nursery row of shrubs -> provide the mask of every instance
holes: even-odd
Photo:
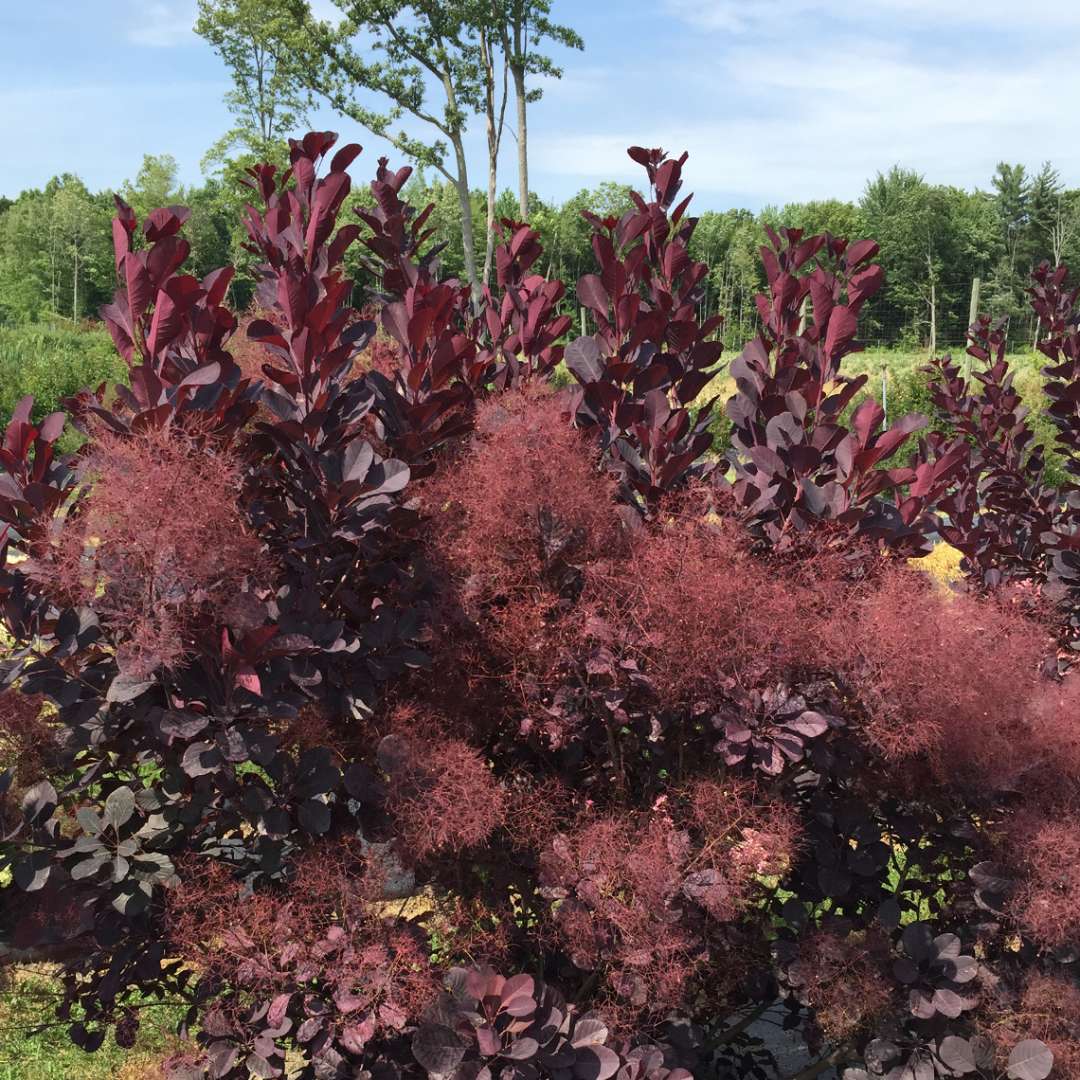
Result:
[[[291,144],[291,170],[253,167],[246,229],[262,264],[259,309],[242,336],[225,300],[231,271],[185,276],[184,210],[157,209],[142,223],[119,201],[114,231],[118,293],[103,315],[128,375],[43,417],[28,398],[17,405],[0,450],[0,617],[10,644],[0,667],[0,739],[5,749],[0,930],[12,946],[62,965],[62,1019],[79,1046],[132,1045],[147,1001],[181,1003],[187,1049],[165,1063],[170,1077],[673,1079],[775,1075],[778,1067],[754,1022],[777,1017],[808,1046],[800,1080],[840,1067],[850,1080],[1080,1076],[1080,675],[1071,672],[1080,606],[1080,318],[1064,269],[1040,268],[1030,294],[1044,332],[1046,408],[1066,480],[1052,485],[1008,366],[1002,329],[983,317],[972,329],[972,375],[945,357],[923,371],[934,416],[885,417],[864,376],[848,377],[862,305],[883,285],[873,241],[770,232],[759,334],[726,364],[718,319],[698,319],[704,268],[687,253],[695,223],[680,192],[685,158],[632,147],[650,186],[621,219],[590,217],[596,268],[573,286],[596,331],[572,340],[558,304],[569,286],[542,278],[539,237],[527,224],[503,221],[496,284],[479,295],[440,274],[426,219],[400,197],[409,172],[378,163],[371,208],[340,222],[358,149],[317,132]],[[916,566],[942,537],[963,553],[964,589],[946,596]],[[356,244],[376,287],[356,311],[341,259]],[[731,431],[726,452],[714,445],[713,414],[722,410]],[[725,402],[701,401],[723,372],[733,381]],[[71,427],[87,440],[73,456],[57,449]]]

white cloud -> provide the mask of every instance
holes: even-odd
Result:
[[[614,73],[609,69],[597,66],[575,65],[566,69],[560,78],[542,75],[534,78],[533,87],[542,91],[544,100],[561,102],[565,104],[585,104],[591,101],[612,79]],[[511,84],[508,91],[513,101],[513,88]]]
[[[665,6],[669,14],[701,29],[739,33],[761,25],[790,19],[820,7],[820,0],[752,0],[751,4],[736,0],[666,0]]]
[[[809,16],[818,21],[829,19],[871,25],[882,20],[904,20],[906,28],[966,25],[974,28],[1005,29],[1019,33],[1042,29],[1062,30],[1080,25],[1080,5],[1064,3],[1029,6],[1019,13],[1014,0],[980,0],[979,4],[964,0],[863,0],[858,4],[843,3],[839,0],[665,0],[665,8],[669,14],[701,29],[734,33],[771,30],[781,35],[792,33],[792,25]]]
[[[532,143],[535,171],[569,177],[639,179],[640,170],[625,157],[630,144],[661,146],[673,152],[691,151],[686,176],[689,187],[704,193],[715,192],[750,205],[829,197],[857,198],[867,178],[897,162],[923,171],[932,182],[985,187],[999,158],[1037,165],[1049,157],[1066,178],[1080,177],[1080,145],[1068,136],[1072,128],[1068,102],[1080,99],[1080,70],[1065,49],[995,70],[989,78],[981,56],[957,61],[940,70],[898,45],[855,39],[832,42],[832,51],[805,63],[779,61],[769,46],[740,39],[716,57],[713,67],[668,84],[665,101],[685,104],[677,114],[629,101],[615,123],[582,130],[583,117],[575,117],[572,134],[536,131]],[[686,105],[693,96],[719,102],[715,108]]]
[[[192,29],[196,18],[195,0],[136,0],[132,5],[132,16],[127,34],[129,41],[136,45],[158,48],[167,48],[194,42],[195,36]]]
[[[1027,6],[1021,9],[1013,0],[979,0],[979,4],[965,0],[870,0],[859,10],[866,15],[890,15],[922,21],[930,25],[957,24],[989,28],[1004,28],[1014,32],[1050,30],[1060,31],[1072,26],[1080,25],[1080,9],[1074,4],[1065,3]],[[822,6],[828,8],[826,1]]]

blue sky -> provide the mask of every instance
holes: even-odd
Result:
[[[636,180],[637,170],[624,155],[631,142],[691,152],[687,175],[699,209],[751,206],[830,196],[857,198],[868,176],[896,162],[916,168],[933,181],[985,187],[997,160],[1021,161],[1033,169],[1049,157],[1070,186],[1080,186],[1080,143],[1076,105],[1080,98],[1080,0],[1022,5],[1006,0],[555,0],[555,15],[583,33],[587,51],[562,56],[567,74],[529,114],[532,185],[543,197],[560,199],[605,179]],[[191,32],[196,0],[0,0],[0,194],[13,195],[62,171],[77,171],[92,188],[116,186],[136,173],[144,152],[174,154],[185,182],[198,182],[203,151],[230,126],[221,98],[229,82],[214,53]],[[377,139],[326,109],[313,119],[366,146],[353,171],[359,177],[386,148]],[[484,183],[480,129],[471,135],[474,187]],[[515,185],[513,140],[508,138],[501,186]],[[318,9],[332,10],[330,0],[315,0]]]

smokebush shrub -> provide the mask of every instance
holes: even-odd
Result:
[[[1078,676],[1071,671],[1078,603],[1077,488],[1050,488],[989,320],[973,327],[973,382],[946,357],[933,364],[931,394],[942,423],[907,414],[887,425],[862,376],[847,376],[862,304],[882,285],[873,242],[779,230],[768,238],[759,332],[730,365],[730,446],[714,447],[706,388],[720,370],[722,325],[697,317],[705,267],[689,259],[689,200],[677,202],[685,159],[633,147],[649,184],[622,219],[592,219],[597,269],[575,285],[596,332],[568,343],[563,283],[544,280],[537,234],[524,223],[502,222],[495,280],[476,306],[460,282],[442,279],[425,220],[400,198],[408,173],[382,162],[358,221],[344,220],[357,148],[317,131],[291,144],[291,168],[252,167],[246,224],[259,275],[255,312],[240,319],[223,305],[231,271],[185,275],[184,209],[157,209],[142,223],[120,202],[114,227],[118,293],[103,315],[128,374],[120,385],[85,389],[47,416],[20,400],[0,445],[0,752],[3,756],[0,927],[6,943],[59,963],[64,993],[58,1016],[79,1046],[130,1045],[146,1001],[181,1003],[188,1049],[165,1064],[172,1078],[353,1077],[555,1080],[773,1076],[781,1070],[754,1021],[776,1022],[805,1040],[804,1079],[838,1066],[849,1080],[1076,1076],[1080,1068]],[[1065,272],[1044,269],[1033,284],[1059,450],[1077,476],[1080,331]],[[964,553],[962,595],[933,588],[917,563],[942,535]],[[358,311],[342,266],[358,251],[377,290]],[[88,440],[74,456],[57,449],[71,426]],[[564,357],[575,385],[555,384]]]

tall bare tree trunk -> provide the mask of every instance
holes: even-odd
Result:
[[[527,77],[546,74],[561,78],[562,71],[551,63],[550,59],[533,51],[531,47],[546,38],[570,48],[584,49],[582,38],[569,27],[555,25],[547,18],[550,8],[549,0],[490,0],[493,19],[499,30],[501,48],[507,59],[513,80],[516,103],[516,130],[518,154],[518,208],[520,221],[528,221],[531,213],[528,161],[528,130],[527,111],[530,98],[526,83]],[[539,98],[541,90],[537,87],[534,99]]]
[[[485,287],[491,284],[491,267],[493,259],[495,232],[496,171],[489,163],[486,210],[485,231],[485,256],[481,282]]]
[[[465,152],[460,134],[454,133],[453,142],[457,166],[457,171],[454,183],[457,191],[462,220],[463,256],[466,276],[470,285],[474,301],[479,302],[480,288],[476,264],[474,226]]]
[[[501,42],[513,80],[516,103],[519,203],[519,219],[524,222],[529,219],[529,189],[527,135],[527,97],[526,80],[528,33],[526,22],[528,4],[519,2],[513,6],[508,28],[506,22],[502,23]]]
[[[928,249],[926,257],[928,266],[929,288],[929,356],[936,356],[937,348],[936,336],[937,332],[936,307],[936,285],[933,264],[931,254]]]
[[[61,314],[60,303],[60,278],[59,261],[57,257],[57,226],[55,220],[55,213],[50,213],[49,224],[49,256],[50,278],[50,310],[57,315]]]
[[[1054,223],[1050,232],[1053,261],[1055,267],[1062,264],[1065,246],[1072,237],[1076,226],[1076,215],[1070,215],[1062,203],[1062,199],[1059,197],[1056,209]]]
[[[480,48],[485,78],[485,115],[488,155],[485,255],[482,282],[486,287],[490,282],[490,278],[495,236],[495,207],[497,195],[497,181],[498,159],[503,129],[507,99],[507,81],[508,61],[504,53],[501,97],[496,93],[495,45],[485,31],[480,34]]]
[[[474,307],[478,307],[481,295],[475,253],[474,223],[466,157],[463,141],[463,125],[459,123],[447,132],[454,150],[457,169],[452,181],[457,191],[462,219],[463,258],[466,275],[470,286]],[[447,105],[452,115],[460,115],[456,89],[450,71],[445,68],[440,74],[446,96]],[[443,175],[449,176],[448,172],[442,167]]]
[[[981,278],[977,275],[973,278],[969,308],[968,329],[973,326],[979,314],[981,287]],[[971,373],[971,357],[965,349],[964,368],[964,378],[970,381]]]
[[[516,97],[518,169],[519,179],[519,213],[522,221],[527,221],[529,216],[529,190],[527,132],[527,95],[525,83],[525,73],[523,65],[514,65],[512,69]]]

